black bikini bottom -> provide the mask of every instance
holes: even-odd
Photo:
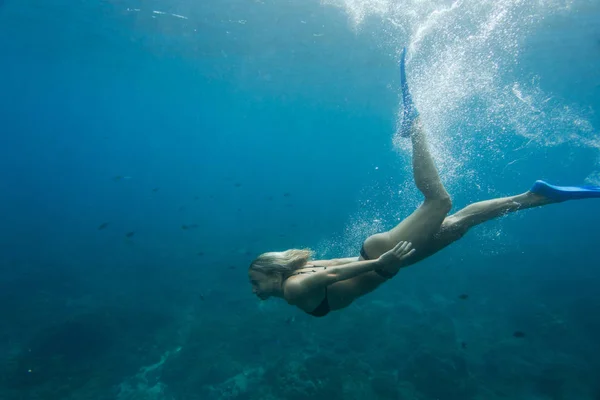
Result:
[[[374,272],[376,273],[380,276],[385,279],[389,279],[395,276],[397,274],[395,273],[390,273],[384,270],[379,269],[375,269]],[[365,260],[369,260],[371,259],[367,254],[364,248],[364,242],[360,250],[360,256]]]

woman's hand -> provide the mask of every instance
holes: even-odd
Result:
[[[401,241],[395,247],[383,254],[378,258],[378,262],[380,265],[379,269],[383,270],[391,274],[395,274],[402,267],[403,261],[412,255],[416,251],[412,247],[411,242]]]

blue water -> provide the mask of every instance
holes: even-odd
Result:
[[[355,256],[367,235],[392,227],[422,201],[412,181],[409,144],[396,135],[399,101],[397,64],[401,47],[408,46],[408,76],[442,178],[453,198],[455,211],[471,202],[524,192],[537,178],[564,185],[600,184],[600,4],[594,0],[527,2],[511,0],[385,2],[372,0],[288,1],[65,1],[2,0],[0,10],[0,398],[5,399],[382,399],[600,399],[600,307],[599,286],[600,200],[575,201],[521,212],[480,225],[455,244],[411,268],[347,308],[317,320],[278,300],[259,302],[251,293],[246,267],[261,252],[310,246],[323,258]]]

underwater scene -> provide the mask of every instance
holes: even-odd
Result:
[[[591,0],[0,0],[0,400],[363,400],[600,400],[600,1]]]

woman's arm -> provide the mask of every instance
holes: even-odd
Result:
[[[288,279],[286,286],[286,292],[304,291],[308,289],[312,289],[318,287],[324,287],[332,284],[336,282],[346,280],[383,267],[378,259],[373,260],[364,260],[351,262],[341,265],[328,266],[323,269],[310,274],[302,275],[298,275]]]
[[[371,260],[350,261],[350,262],[343,264],[327,266],[322,270],[309,274],[298,276],[288,279],[286,286],[286,290],[291,296],[295,292],[308,290],[319,287],[325,287],[339,281],[350,279],[365,273],[380,269],[393,273],[401,268],[404,260],[414,253],[411,244],[407,242],[400,242],[392,249],[385,253],[377,259]]]
[[[324,267],[331,267],[335,266],[344,265],[353,262],[358,261],[358,257],[349,257],[347,258],[341,258],[326,260],[319,260],[311,261],[311,264],[314,264],[315,266]]]

